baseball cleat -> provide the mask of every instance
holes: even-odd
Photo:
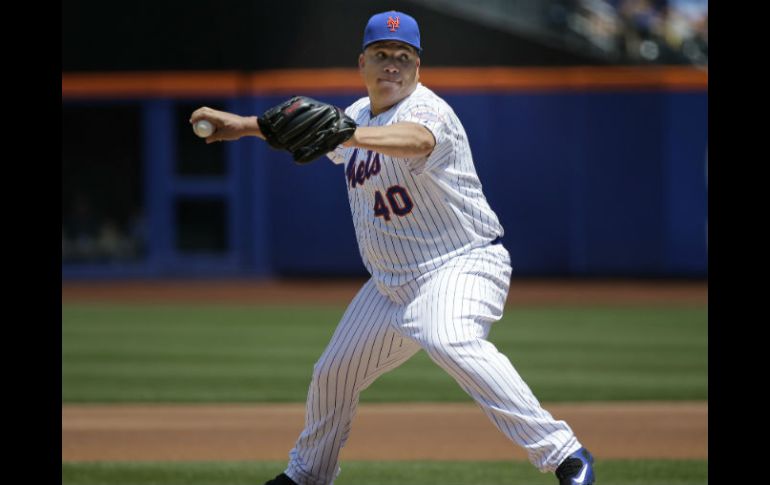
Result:
[[[263,485],[298,485],[284,473],[283,473],[270,480]]]
[[[595,483],[595,475],[592,466],[594,460],[593,457],[587,449],[583,447],[565,459],[554,472],[559,480],[559,485],[591,485]]]

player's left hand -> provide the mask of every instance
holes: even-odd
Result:
[[[304,96],[296,96],[268,110],[257,120],[262,134],[272,147],[289,151],[297,163],[308,163],[328,153],[352,137],[357,126],[354,120],[348,116],[338,107]]]

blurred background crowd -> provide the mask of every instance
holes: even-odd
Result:
[[[708,0],[555,0],[549,7],[549,18],[552,26],[567,35],[583,40],[593,48],[602,52],[615,59],[633,63],[691,63],[697,65],[708,65]]]
[[[146,236],[142,212],[137,208],[125,217],[121,217],[97,208],[89,196],[81,192],[75,195],[70,207],[65,207],[62,223],[62,262],[109,262],[115,260],[134,260],[143,256]]]
[[[524,34],[535,40],[611,63],[624,64],[688,64],[706,66],[708,58],[708,0],[478,0],[470,3],[459,0],[415,0],[415,3],[426,4],[460,13],[465,16],[513,33]]]

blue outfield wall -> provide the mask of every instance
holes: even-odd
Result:
[[[706,197],[707,94],[703,93],[613,93],[474,95],[444,95],[465,125],[478,172],[491,206],[497,212],[506,231],[504,242],[511,254],[515,274],[531,276],[669,276],[700,277],[707,276]],[[326,162],[303,167],[285,163],[270,164],[271,185],[270,200],[276,204],[272,238],[275,269],[280,273],[317,271],[353,273],[362,267],[355,244],[342,169]],[[344,105],[353,99],[326,97],[328,101]],[[271,156],[279,162],[288,158]]]
[[[707,188],[706,169],[708,100],[706,92],[619,91],[605,92],[442,94],[463,121],[486,196],[505,228],[504,244],[511,253],[515,276],[705,277],[707,273]],[[175,129],[167,113],[173,101],[145,101],[144,141],[148,216],[150,223],[150,255],[139,272],[151,276],[206,275],[364,275],[350,216],[343,169],[324,158],[306,166],[295,165],[288,154],[271,149],[259,139],[240,140],[227,149],[228,173],[219,189],[210,189],[228,200],[229,253],[222,255],[181,255],[173,249],[173,225],[169,219],[170,200],[176,192],[197,193],[195,188],[169,175],[175,155],[167,140]],[[226,107],[242,114],[259,113],[284,99],[283,95],[233,99]],[[120,275],[119,268],[112,271],[63,266],[63,277]],[[318,98],[345,107],[357,96],[314,95]],[[204,197],[205,187],[196,190]]]

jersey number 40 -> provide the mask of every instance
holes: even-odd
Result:
[[[405,216],[413,210],[413,203],[406,189],[398,185],[394,185],[387,189],[385,198],[379,190],[375,191],[374,213],[376,217],[383,217],[385,221],[391,221],[391,212],[401,217]]]

